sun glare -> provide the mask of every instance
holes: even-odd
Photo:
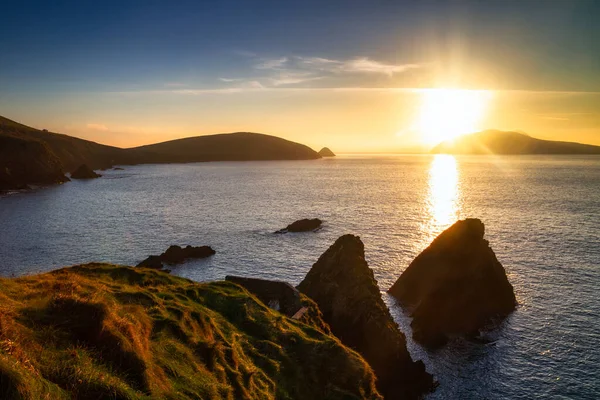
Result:
[[[484,115],[491,95],[490,91],[449,89],[427,89],[422,92],[422,103],[419,116],[415,127],[420,133],[424,142],[429,145],[434,145],[440,142],[453,139],[461,135],[477,131],[480,127],[478,126]]]

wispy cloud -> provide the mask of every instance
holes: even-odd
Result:
[[[89,129],[101,131],[107,131],[110,129],[105,125],[103,124],[89,123],[85,126]]]
[[[398,64],[394,64],[386,63],[374,60],[367,57],[360,57],[344,60],[339,60],[320,57],[308,57],[295,56],[291,57],[284,57],[269,59],[261,59],[254,67],[257,69],[268,70],[301,71],[313,73],[328,73],[332,74],[353,73],[380,74],[390,76],[410,70],[423,67],[423,65],[414,63]]]
[[[258,56],[253,53],[235,52],[251,60],[250,78],[241,78],[223,77],[218,79],[222,82],[242,84],[246,87],[252,82],[255,87],[259,83],[263,88],[272,87],[299,87],[308,82],[342,76],[346,75],[350,79],[358,79],[357,75],[377,75],[390,77],[414,69],[423,67],[423,65],[414,63],[398,64],[385,63],[366,57],[357,57],[349,59],[334,59],[321,57],[291,56],[284,56],[267,58]]]
[[[290,60],[286,57],[280,57],[282,58],[270,59],[269,59],[262,61],[255,65],[256,70],[257,69],[277,69],[284,68],[289,61]]]

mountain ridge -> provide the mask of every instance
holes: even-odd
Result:
[[[466,154],[501,154],[508,155],[512,154],[516,155],[521,154],[600,154],[600,146],[591,145],[574,142],[546,140],[535,138],[525,133],[513,131],[505,131],[490,129],[462,136],[450,141],[445,141],[440,143],[431,149],[431,153]]]

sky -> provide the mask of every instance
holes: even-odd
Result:
[[[447,131],[494,129],[519,130],[539,138],[600,144],[600,0],[461,1],[228,1],[37,1],[4,1],[0,29],[0,115],[26,124],[121,147],[128,147],[196,135],[240,131],[267,133],[304,143],[316,149],[327,146],[338,152],[424,151]]]

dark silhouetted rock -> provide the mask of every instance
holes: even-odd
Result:
[[[163,253],[159,256],[152,255],[137,265],[137,267],[141,267],[159,269],[163,268],[163,263],[172,264],[170,265],[182,263],[188,259],[192,259],[205,258],[215,254],[216,252],[209,246],[202,246],[198,247],[190,246],[189,245],[184,248],[176,245],[172,245]]]
[[[163,262],[161,256],[158,256],[152,255],[137,265],[137,267],[151,268],[154,269],[162,269],[163,267]]]
[[[322,157],[332,157],[336,156],[328,147],[324,147],[317,153]]]
[[[116,171],[120,170],[124,170],[124,168],[119,167],[115,167],[112,169]]]
[[[302,307],[301,297],[299,291],[288,283],[281,281],[268,280],[234,276],[226,276],[225,280],[235,283],[243,287],[253,294],[266,305],[290,317],[297,313]]]
[[[296,221],[289,225],[285,228],[278,231],[275,233],[299,232],[313,231],[321,227],[322,223],[320,219],[317,218],[313,219],[303,219]]]
[[[183,262],[187,259],[191,259],[204,258],[214,255],[216,252],[209,246],[202,246],[198,247],[190,246],[189,245],[184,248],[176,245],[171,245],[161,256],[164,262],[168,264],[178,264]]]
[[[398,328],[383,300],[372,271],[364,258],[364,246],[359,237],[351,235],[343,235],[316,262],[298,287],[299,291],[308,296],[318,304],[324,319],[330,326],[332,331],[343,343],[359,352],[372,367],[377,376],[377,385],[380,392],[388,399],[416,398],[433,389],[434,385],[431,375],[426,372],[424,365],[421,361],[414,362],[407,350],[405,338]]]
[[[416,341],[429,347],[437,347],[446,343],[449,337],[457,335],[477,336],[479,331],[498,317],[505,317],[515,309],[516,301],[512,285],[508,281],[505,270],[484,238],[484,224],[478,219],[465,219],[457,222],[443,232],[413,261],[389,290],[390,294],[397,298],[401,304],[412,310],[412,320],[413,337]]]
[[[74,172],[71,173],[71,178],[74,179],[92,179],[101,177],[101,175],[96,173],[90,168],[85,164],[82,164],[81,166],[77,168]]]

